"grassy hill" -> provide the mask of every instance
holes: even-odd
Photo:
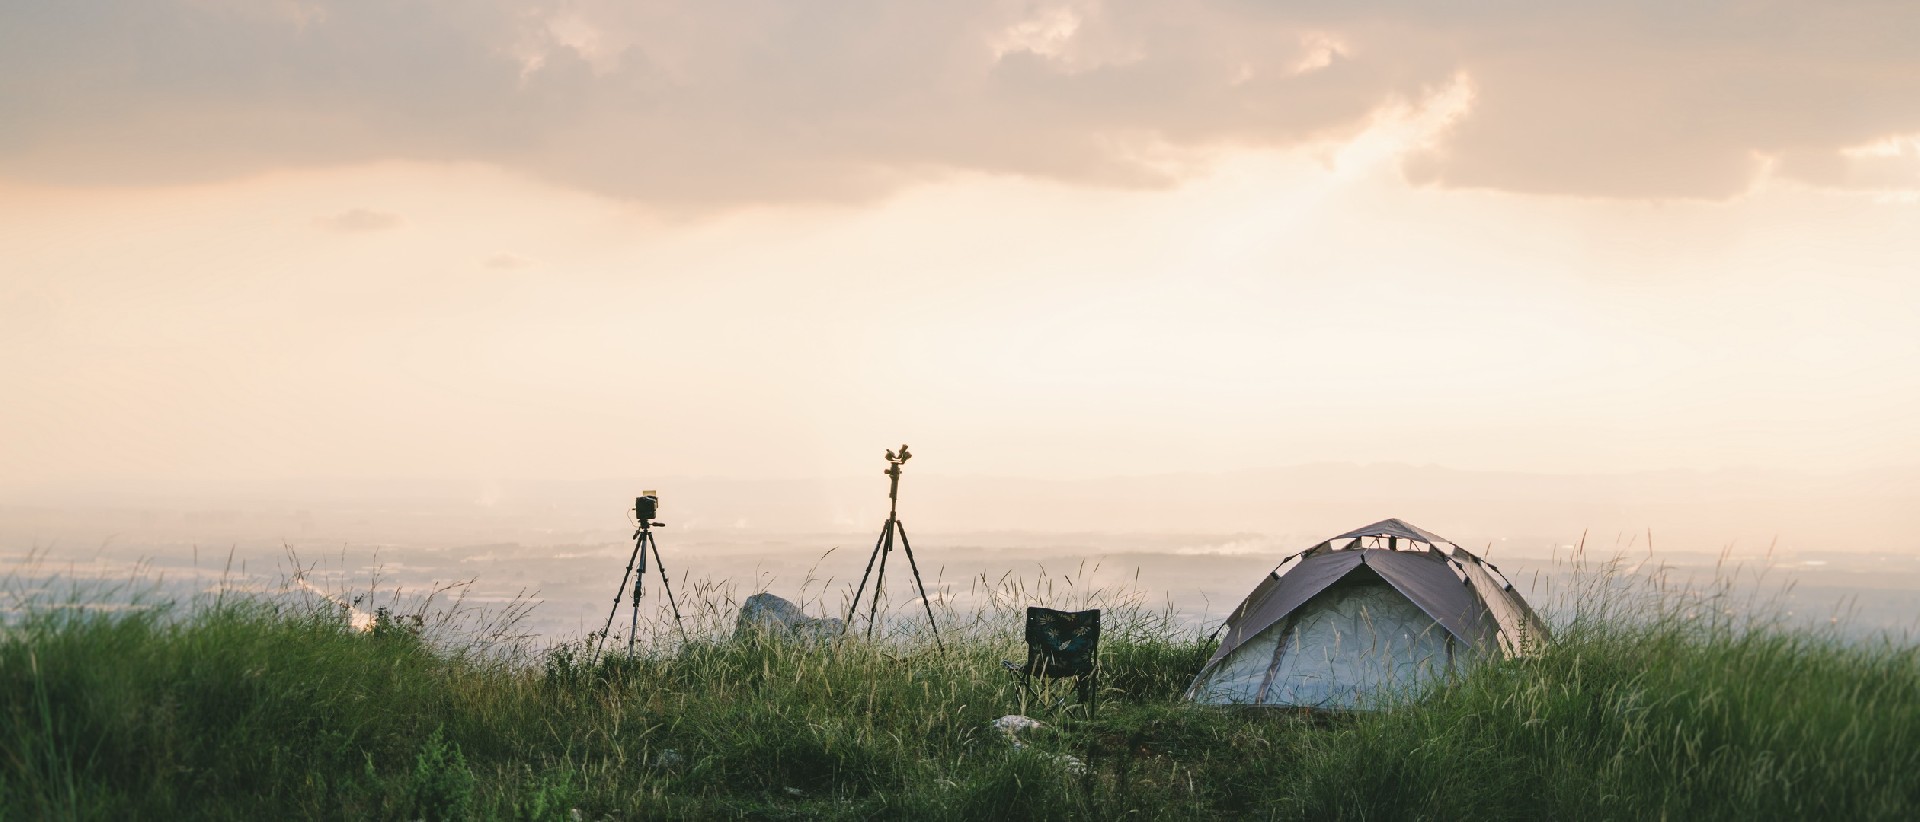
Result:
[[[330,604],[227,598],[171,607],[123,609],[30,605],[0,635],[0,812],[6,819],[259,818],[484,819],[661,818],[1001,820],[1146,818],[1593,819],[1914,818],[1920,802],[1920,651],[1890,644],[1864,646],[1728,615],[1709,598],[1608,596],[1563,617],[1558,639],[1541,658],[1485,666],[1452,687],[1388,712],[1328,719],[1272,710],[1194,709],[1176,699],[1209,650],[1204,638],[1136,606],[1111,609],[1104,644],[1105,698],[1093,716],[1023,703],[998,660],[1018,654],[1012,610],[949,628],[945,655],[918,639],[812,645],[772,640],[721,642],[722,625],[703,625],[686,644],[662,637],[636,656],[595,654],[581,643],[516,654],[487,645],[505,633],[449,642],[430,623],[388,617],[372,632],[353,631]],[[1051,725],[1017,748],[988,723],[1024,710]]]

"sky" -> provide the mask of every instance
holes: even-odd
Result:
[[[878,471],[881,449],[910,441],[922,470],[958,476],[1074,479],[1370,462],[1548,474],[1744,469],[1840,474],[1920,465],[1920,48],[1920,6],[1909,2],[1024,2],[649,2],[75,0],[0,6],[0,488],[319,478],[837,477]]]

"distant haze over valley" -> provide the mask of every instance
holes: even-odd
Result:
[[[1250,471],[1060,480],[954,476],[920,468],[926,460],[911,464],[902,485],[902,519],[916,532],[1015,532],[1100,534],[1251,533],[1297,541],[1315,540],[1387,516],[1399,516],[1478,550],[1487,543],[1515,539],[1528,546],[1572,542],[1585,532],[1598,544],[1651,531],[1657,546],[1755,554],[1769,547],[1831,551],[1915,551],[1920,540],[1920,469],[1900,468],[1828,474],[1760,470],[1672,471],[1594,475],[1464,471],[1435,466],[1323,464]],[[657,489],[673,533],[876,532],[886,510],[886,482],[877,469],[872,477],[770,480],[673,477],[585,480],[372,480],[159,483],[14,489],[0,499],[0,530],[10,542],[91,541],[111,536],[201,540],[334,538],[394,543],[533,534],[600,536],[623,531],[632,496]]]
[[[1051,582],[1054,597],[1085,597],[1085,588],[1124,589],[1201,625],[1220,618],[1279,560],[1333,534],[1389,516],[1402,517],[1491,557],[1527,595],[1549,608],[1565,591],[1570,560],[1584,532],[1589,565],[1620,557],[1622,572],[1651,573],[1670,565],[1675,578],[1705,583],[1726,567],[1739,569],[1742,590],[1797,620],[1848,619],[1856,633],[1920,626],[1920,551],[1914,550],[1920,512],[1911,469],[1824,475],[1745,471],[1550,476],[1397,465],[1311,465],[1268,470],[1055,481],[945,476],[914,462],[903,481],[901,511],[929,586],[959,609],[977,606],[995,581]],[[417,593],[451,580],[474,580],[471,602],[493,608],[524,594],[542,601],[528,625],[546,638],[580,635],[599,626],[631,547],[630,498],[645,489],[660,491],[663,558],[679,585],[720,585],[734,601],[760,589],[806,600],[814,613],[834,612],[860,572],[886,513],[886,479],[873,476],[810,480],[680,478],[547,481],[300,481],[175,484],[9,492],[0,508],[0,560],[18,579],[164,577],[188,590],[208,590],[224,577],[264,586],[301,563],[338,591],[399,588]],[[894,557],[888,589],[902,596],[908,582],[902,557]]]

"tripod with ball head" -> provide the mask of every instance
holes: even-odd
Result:
[[[914,581],[927,615],[936,646],[944,654],[944,647],[940,639],[936,622],[905,530],[897,515],[898,492],[903,465],[912,455],[904,443],[897,452],[888,449],[885,456],[889,466],[884,472],[890,479],[889,501],[890,505],[889,515],[878,538],[860,583],[853,596],[847,618],[843,624],[843,634],[851,628],[869,578],[873,579],[874,589],[869,611],[867,638],[871,640],[877,620],[887,558],[893,549],[896,536],[908,560]],[[874,573],[876,561],[879,567],[878,575]]]

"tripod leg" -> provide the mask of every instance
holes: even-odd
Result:
[[[887,527],[883,527],[881,534],[877,540],[861,580],[852,598],[848,614],[843,626],[843,637],[850,628],[857,613],[858,605],[875,564],[876,559],[880,556],[882,545],[887,535]]]
[[[904,526],[896,522],[895,526],[898,531],[900,541],[910,564],[910,568],[928,617],[937,649],[944,655],[944,647],[939,637],[937,626],[926,590],[922,581]]]
[[[896,526],[896,521],[890,517],[883,529],[881,540],[883,545],[879,555],[879,568],[874,584],[874,591],[870,608],[869,625],[866,637],[871,640],[877,620],[877,611],[884,583],[885,566],[892,549],[894,530]]]
[[[638,560],[633,581],[633,591],[630,601],[630,623],[628,645],[629,658],[633,655],[637,638],[639,609],[645,594],[644,582],[647,569],[648,557],[646,546],[652,537],[650,529],[644,527],[639,538]]]
[[[679,631],[682,635],[684,642],[687,638],[681,615],[677,608],[677,603],[671,590],[669,578],[659,554],[657,544],[657,538],[651,541],[655,566],[659,573],[662,581],[662,587],[666,594]]]
[[[635,562],[641,551],[642,532],[636,532],[634,551],[630,555],[629,562],[620,584],[616,591],[612,608],[595,644],[595,654],[603,644],[611,628],[611,623],[615,617],[627,584],[627,580],[631,576]]]
[[[644,593],[644,556],[643,554],[640,572],[634,577],[634,591],[630,603],[630,623],[628,652],[631,659],[637,637],[638,613]]]

